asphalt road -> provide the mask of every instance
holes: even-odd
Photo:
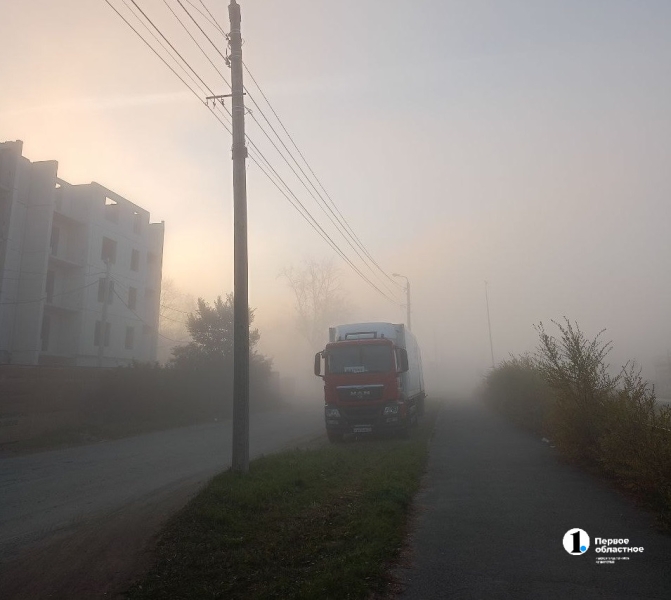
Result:
[[[477,403],[445,403],[438,418],[424,488],[417,498],[416,528],[411,541],[411,565],[398,573],[405,586],[402,598],[407,600],[456,599],[523,599],[564,600],[568,598],[622,600],[671,597],[671,537],[658,533],[653,518],[607,484],[561,461],[555,449],[537,437],[518,430]],[[644,547],[642,554],[596,553],[595,537],[629,539],[629,546]],[[570,555],[563,546],[564,535],[573,528],[582,528],[591,538],[590,547],[582,555]],[[628,561],[616,559],[611,563],[598,563],[597,559],[610,556],[629,557]]]
[[[147,541],[170,515],[184,504],[216,473],[226,470],[231,465],[231,421],[157,432],[108,442],[15,457],[0,458],[0,574],[3,599],[8,589],[14,590],[13,597],[59,597],[100,597],[123,578],[123,570],[135,566],[132,552],[141,552]],[[323,434],[323,404],[317,402],[310,408],[252,414],[250,418],[250,458],[266,454]],[[72,586],[92,577],[98,581],[90,581],[75,595]],[[91,574],[93,567],[101,571],[94,578]],[[63,569],[73,571],[70,577]]]

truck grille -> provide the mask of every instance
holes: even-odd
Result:
[[[382,398],[384,386],[381,384],[375,384],[373,385],[360,385],[338,386],[337,388],[338,396],[341,401],[370,401],[379,400]]]
[[[366,421],[371,422],[375,421],[380,415],[381,411],[381,407],[350,407],[346,408],[340,407],[339,410],[345,419],[350,422]]]

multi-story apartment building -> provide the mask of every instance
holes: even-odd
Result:
[[[32,162],[22,155],[22,141],[0,143],[0,363],[90,366],[115,366],[137,361],[156,361],[164,230],[164,223],[151,223],[147,211],[98,184],[72,185],[57,177],[58,164],[54,161]],[[105,289],[108,285],[108,296],[105,302]]]

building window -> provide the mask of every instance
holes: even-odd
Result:
[[[106,278],[99,278],[98,298],[98,302],[104,303]],[[109,284],[108,295],[108,299],[107,303],[111,305],[114,293],[114,281],[110,279]]]
[[[133,349],[134,343],[134,333],[135,329],[131,326],[127,326],[126,328],[125,343],[125,348],[128,349]]]
[[[114,200],[106,196],[105,200],[104,211],[104,215],[106,219],[111,221],[118,224],[119,218],[119,207],[118,203]]]
[[[140,213],[136,211],[134,211],[133,216],[133,232],[138,235],[142,233],[141,232],[142,218]]]
[[[130,267],[132,271],[138,271],[139,269],[139,251],[134,249],[133,248],[131,255],[131,260]]]
[[[94,333],[94,346],[100,346],[100,339],[101,321],[96,321]],[[108,347],[110,343],[110,329],[111,331],[110,323],[105,324],[104,346]]]
[[[41,333],[41,351],[46,352],[48,349],[49,344],[50,324],[50,315],[44,313],[42,322]]]
[[[117,242],[106,237],[103,237],[102,243],[101,258],[104,262],[108,262],[112,264],[116,263]]]
[[[50,244],[51,254],[55,256],[58,254],[58,248],[60,233],[60,228],[56,226],[52,226]]]
[[[55,278],[55,272],[52,270],[48,270],[46,278],[46,303],[53,303],[53,298]]]
[[[137,305],[137,289],[133,287],[129,287],[128,302],[128,308],[132,310],[135,310]]]

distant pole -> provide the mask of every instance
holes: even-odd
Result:
[[[409,279],[406,278],[407,286],[406,284],[407,307],[407,319],[408,329],[412,331],[411,318],[411,296]]]
[[[486,303],[487,309],[488,326],[489,334],[490,348],[491,356],[492,368],[495,369],[495,364],[492,339],[491,326],[490,314],[488,296],[488,283],[486,280],[485,283]]]
[[[232,462],[232,470],[239,473],[247,473],[249,469],[249,327],[247,221],[246,172],[247,149],[245,143],[242,47],[240,7],[235,0],[230,0],[229,8],[230,30],[229,38],[232,91],[232,128],[233,140],[232,149],[234,205],[234,379]]]
[[[107,323],[107,310],[110,292],[110,278],[111,264],[108,258],[105,260],[106,266],[106,272],[103,286],[104,290],[102,311],[100,324],[99,341],[97,361],[97,367],[103,367],[103,362],[105,339],[105,334]]]
[[[406,299],[407,303],[406,304],[407,312],[406,321],[408,330],[412,330],[411,323],[411,301],[410,286],[409,279],[405,276],[400,274],[394,273],[393,276],[395,277],[404,278],[406,281]]]

